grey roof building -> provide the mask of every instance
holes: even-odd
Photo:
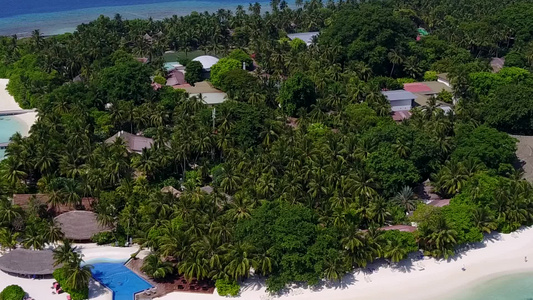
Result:
[[[54,267],[53,251],[47,250],[36,251],[27,249],[19,249],[15,249],[1,256],[0,257],[0,270],[8,273],[20,275],[26,275],[30,276],[35,275],[51,275],[55,269],[60,266]]]
[[[136,135],[123,131],[119,131],[114,135],[107,139],[105,142],[109,144],[115,142],[119,138],[123,140],[128,150],[128,151],[132,152],[141,153],[143,149],[150,149],[154,143],[153,139],[141,136]]]
[[[78,241],[88,241],[96,234],[101,232],[110,231],[111,228],[103,226],[97,221],[97,216],[95,213],[87,211],[72,211],[65,213],[58,216],[54,219],[59,225],[66,238],[71,240]]]
[[[409,111],[413,106],[413,102],[417,96],[410,92],[403,90],[395,90],[391,91],[382,91],[382,94],[387,98],[391,105],[391,109],[393,112],[400,111]]]

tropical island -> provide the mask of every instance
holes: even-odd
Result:
[[[22,111],[35,109],[37,118],[28,133],[17,133],[4,143],[6,157],[0,163],[0,287],[17,300],[26,293],[36,299],[63,299],[66,291],[71,299],[118,299],[118,293],[137,299],[179,299],[185,291],[188,299],[228,296],[256,299],[274,299],[280,295],[302,299],[323,298],[332,286],[334,299],[359,299],[357,294],[341,291],[356,289],[362,299],[433,299],[445,292],[437,288],[415,296],[400,287],[365,294],[365,290],[413,276],[427,281],[440,272],[449,277],[469,276],[486,259],[493,259],[484,271],[533,270],[526,265],[533,234],[527,227],[533,224],[533,168],[528,164],[533,126],[533,2],[508,0],[461,0],[336,2],[298,1],[292,9],[283,1],[273,0],[268,10],[259,5],[157,20],[124,20],[118,15],[79,25],[75,32],[45,37],[36,29],[30,38],[0,37],[0,78],[8,79],[6,96],[0,99],[0,116],[20,113],[2,105],[11,96]],[[138,289],[129,291],[112,288],[113,272],[127,275]],[[451,279],[449,285],[460,286]]]

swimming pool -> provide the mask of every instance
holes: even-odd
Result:
[[[152,287],[153,286],[137,275],[121,263],[101,262],[103,263],[96,263],[92,264],[93,268],[91,270],[94,279],[95,279],[113,291],[113,300],[133,300],[135,294]]]
[[[26,125],[20,120],[11,116],[0,116],[0,143],[6,143],[10,141],[11,136],[17,132],[24,132]],[[4,158],[5,153],[5,149],[0,149],[0,161]]]

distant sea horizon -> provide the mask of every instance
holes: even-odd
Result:
[[[72,0],[4,0],[8,3],[2,3],[0,11],[0,35],[8,36],[15,34],[21,37],[30,36],[33,30],[39,29],[42,35],[52,35],[73,32],[79,24],[91,22],[101,15],[112,17],[118,13],[125,19],[146,19],[151,17],[156,20],[162,19],[176,15],[181,16],[189,14],[194,11],[201,12],[214,12],[220,9],[229,9],[233,11],[238,5],[242,5],[247,9],[249,4],[257,1],[231,0],[203,0],[197,1],[191,0]],[[269,10],[269,1],[258,1],[262,6],[263,11]],[[295,3],[291,0],[289,4]]]

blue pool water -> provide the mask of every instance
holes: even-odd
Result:
[[[26,126],[23,122],[18,119],[11,116],[0,116],[0,143],[4,143],[8,142],[11,136],[17,132],[24,132],[25,126]],[[5,150],[0,149],[0,160],[4,159]]]
[[[455,300],[529,300],[533,299],[533,273],[524,273],[520,274],[507,275],[487,280],[462,291],[455,297],[452,298]]]
[[[103,263],[96,263],[92,264],[93,267],[91,271],[95,279],[106,286],[113,291],[113,300],[133,300],[135,293],[151,288],[153,286],[134,273],[121,263],[111,263],[105,262]]]

